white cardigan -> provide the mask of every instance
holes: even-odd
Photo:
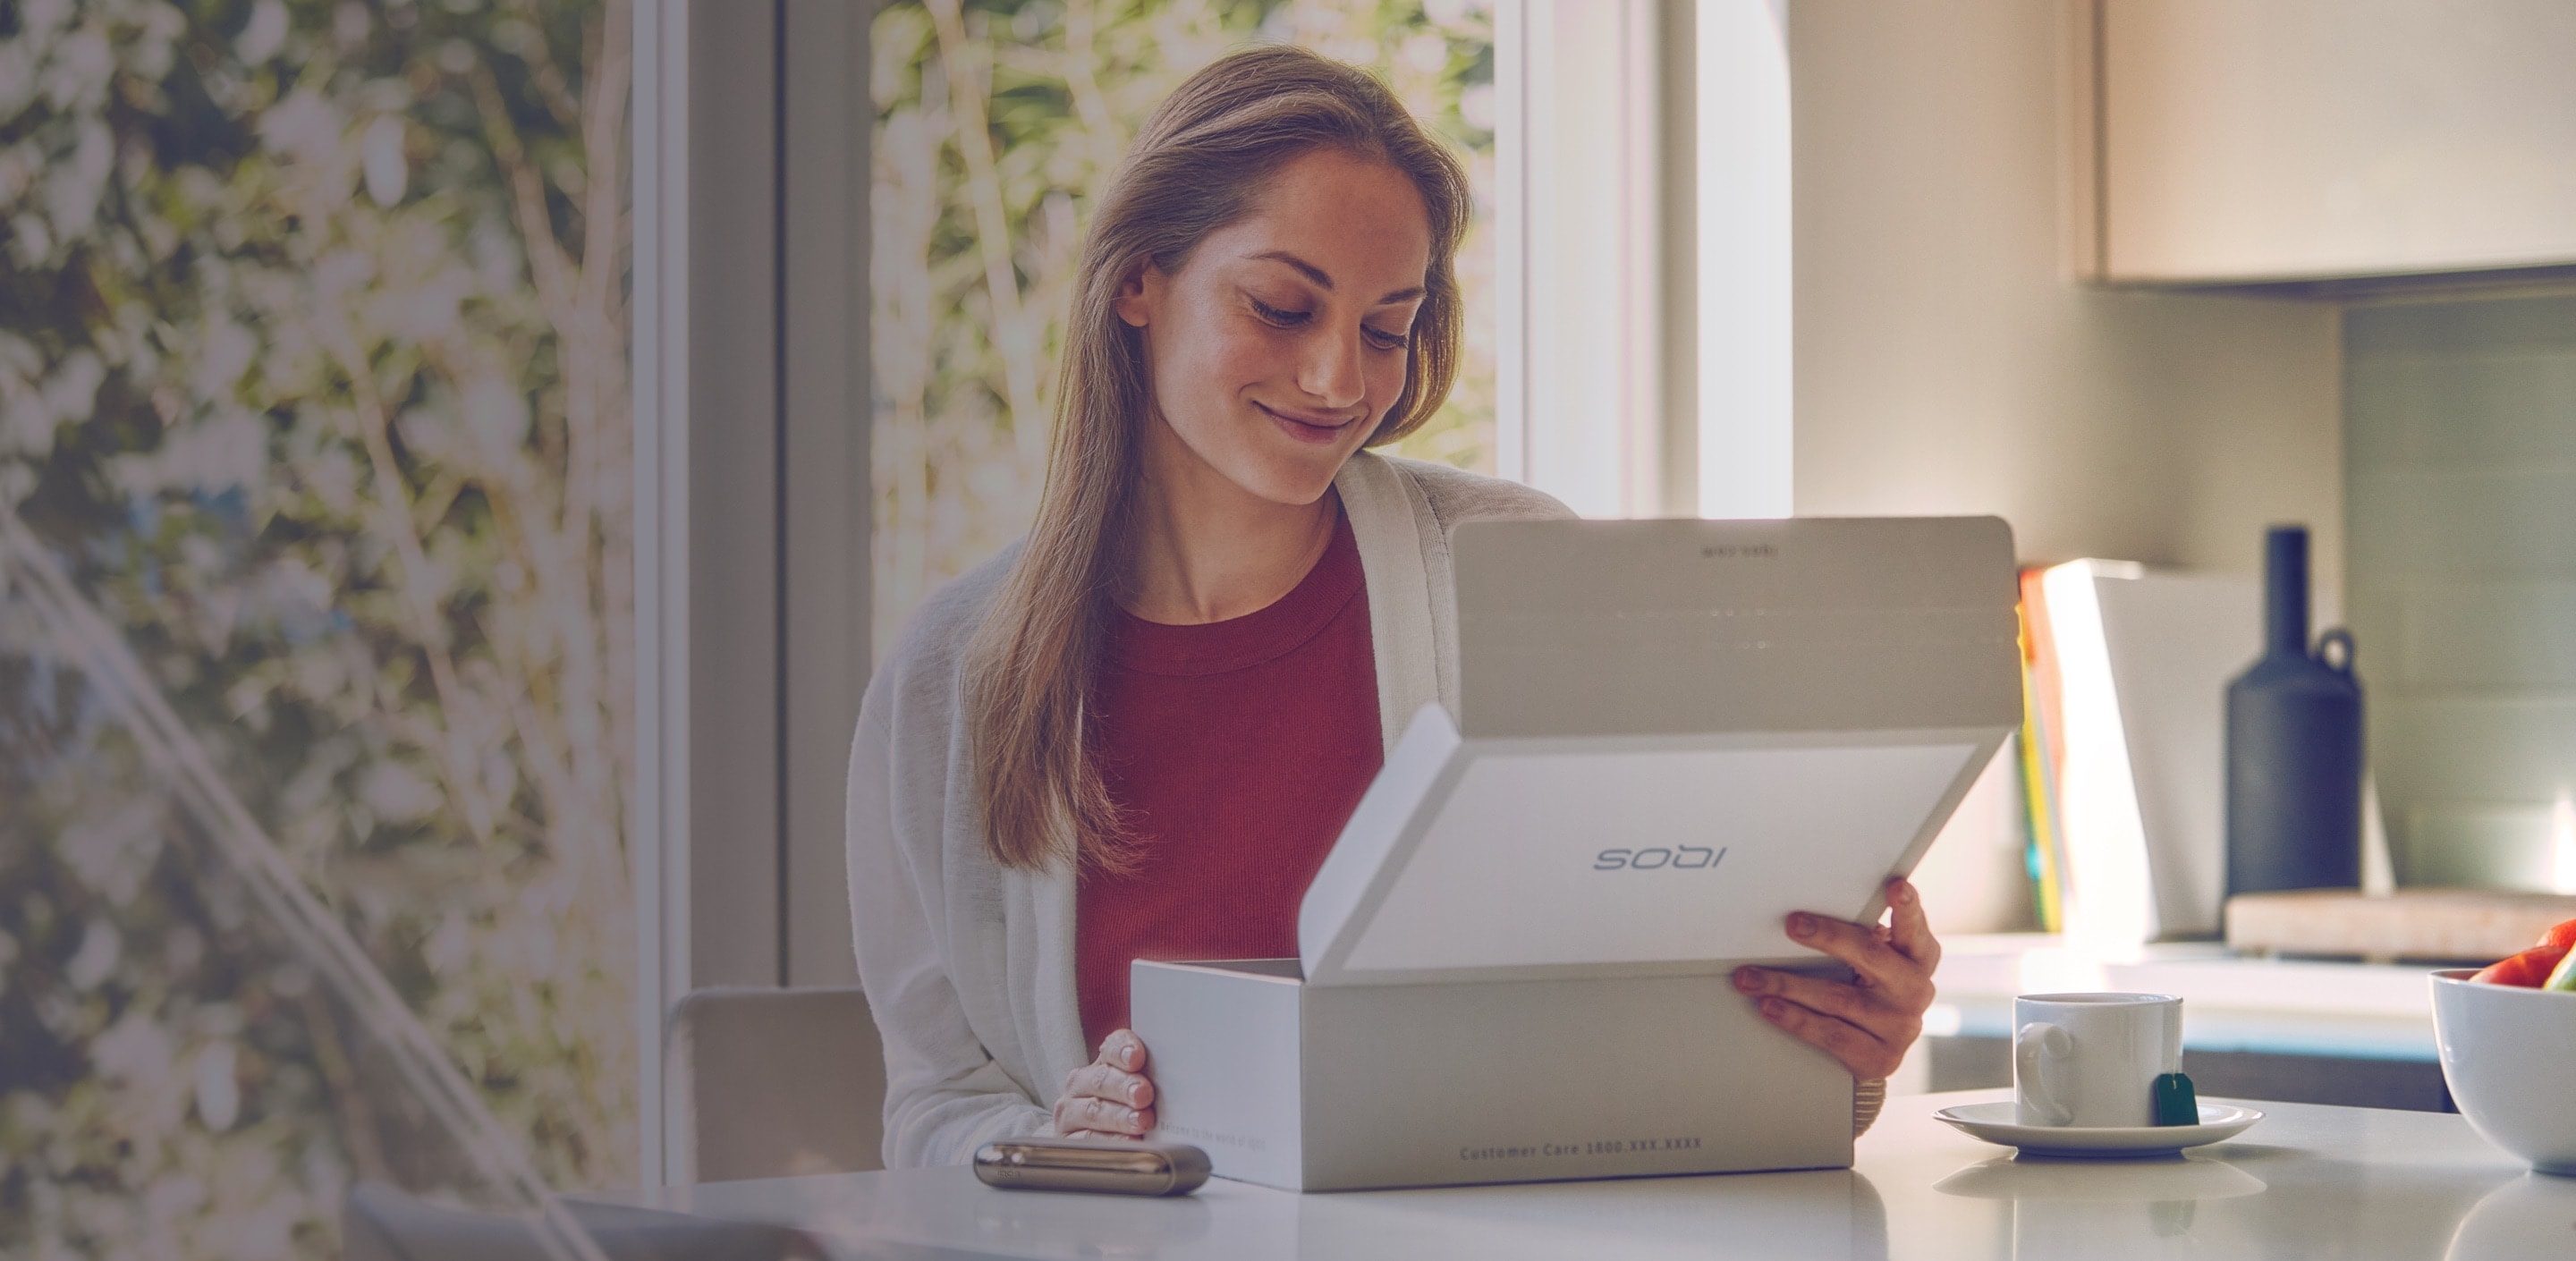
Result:
[[[959,659],[993,591],[1019,553],[1016,544],[930,597],[867,688],[849,770],[846,824],[849,889],[858,969],[885,1047],[884,1159],[890,1168],[967,1163],[976,1147],[995,1138],[1051,1132],[1051,1106],[1068,1074],[1088,1062],[1075,986],[1075,882],[1070,872],[1004,869],[986,851],[968,767],[959,678]],[[1457,709],[1457,669],[1449,530],[1468,518],[1570,518],[1563,504],[1526,486],[1363,451],[1335,479],[1363,564],[1384,742],[1390,749],[1409,715],[1434,698]]]

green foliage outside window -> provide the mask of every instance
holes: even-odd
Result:
[[[634,1150],[633,913],[623,837],[632,741],[626,296],[626,14],[596,0],[12,0],[0,4],[0,961],[0,1255],[335,1256],[339,1190],[356,1177],[470,1196],[497,1171],[436,1114],[388,1031],[408,1020],[546,1181],[569,1187],[631,1182]],[[391,983],[388,1006],[353,1003],[274,915],[275,894],[240,857],[262,845]],[[217,793],[171,769],[195,758]]]

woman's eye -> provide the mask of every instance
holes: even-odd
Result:
[[[1274,307],[1258,299],[1247,296],[1247,300],[1257,315],[1266,322],[1281,328],[1297,328],[1307,326],[1313,320],[1313,311],[1291,310]],[[1389,351],[1401,348],[1409,343],[1409,332],[1393,333],[1371,326],[1362,325],[1362,335],[1371,346],[1382,351]]]
[[[1311,317],[1311,312],[1285,310],[1273,307],[1257,299],[1248,299],[1257,314],[1266,321],[1282,327],[1295,327],[1306,323]]]

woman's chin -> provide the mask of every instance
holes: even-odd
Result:
[[[1319,477],[1308,476],[1280,477],[1272,480],[1254,492],[1264,498],[1283,505],[1298,506],[1311,505],[1325,496],[1333,485],[1333,477],[1329,474]]]
[[[1349,453],[1333,449],[1319,451],[1265,452],[1220,470],[1241,489],[1263,500],[1287,506],[1311,505],[1327,493]]]

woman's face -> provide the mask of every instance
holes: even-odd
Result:
[[[1278,173],[1254,214],[1209,234],[1175,274],[1147,266],[1123,286],[1115,306],[1120,319],[1144,330],[1149,374],[1161,425],[1149,425],[1148,449],[1162,472],[1212,472],[1253,496],[1279,504],[1309,504],[1322,497],[1343,463],[1365,441],[1406,385],[1407,342],[1423,295],[1432,239],[1425,205],[1410,181],[1383,163],[1317,150],[1296,158]]]

